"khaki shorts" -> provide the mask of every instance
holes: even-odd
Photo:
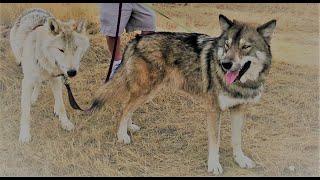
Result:
[[[119,37],[123,33],[124,29],[128,32],[131,32],[136,30],[145,31],[156,31],[155,22],[155,15],[153,11],[139,3],[123,3],[122,8],[120,24],[119,29]],[[107,36],[116,37],[116,32],[118,17],[119,3],[102,3],[101,6],[100,13],[101,31],[103,35]]]

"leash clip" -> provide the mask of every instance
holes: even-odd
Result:
[[[70,80],[65,76],[63,76],[62,79],[64,84],[66,85],[70,85]]]

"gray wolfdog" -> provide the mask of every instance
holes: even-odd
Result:
[[[30,132],[30,108],[31,104],[36,102],[38,95],[41,82],[48,81],[53,92],[55,101],[54,109],[54,113],[59,116],[62,127],[67,130],[72,130],[74,126],[67,116],[62,97],[62,81],[60,75],[63,75],[71,77],[75,76],[80,65],[80,61],[89,46],[89,40],[86,34],[86,27],[83,21],[76,22],[72,20],[68,22],[63,22],[53,17],[52,14],[42,9],[32,9],[24,11],[14,24],[10,32],[10,44],[17,63],[22,65],[24,77],[22,81],[21,108],[21,120],[19,140],[24,143],[30,141],[31,137]]]
[[[208,171],[217,174],[222,173],[222,168],[219,162],[219,146],[216,136],[216,125],[217,113],[230,109],[232,122],[232,138],[233,154],[236,162],[243,168],[252,168],[256,164],[244,154],[241,147],[241,131],[243,124],[243,109],[247,103],[256,103],[260,99],[265,78],[268,73],[271,63],[270,39],[276,25],[276,20],[272,20],[258,27],[245,23],[230,20],[221,14],[219,20],[222,31],[220,37],[212,38],[205,34],[160,32],[137,37],[129,42],[124,52],[123,64],[112,80],[105,84],[98,90],[92,105],[92,110],[102,107],[107,100],[117,98],[121,99],[122,107],[120,113],[120,124],[117,134],[118,142],[130,143],[130,137],[126,130],[136,131],[141,128],[133,123],[131,118],[134,111],[141,105],[151,99],[161,90],[168,88],[172,88],[199,100],[208,113],[207,125],[208,135]],[[113,94],[117,89],[117,95]]]

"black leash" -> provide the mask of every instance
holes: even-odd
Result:
[[[81,108],[80,107],[77,103],[74,97],[70,87],[70,82],[67,78],[66,76],[61,77],[63,78],[64,84],[67,90],[69,101],[70,104],[73,109],[81,110],[82,111],[87,111],[85,110],[84,110]]]
[[[121,15],[122,3],[119,3],[118,18],[116,33],[114,47],[112,54],[112,57],[108,72],[107,76],[105,80],[105,82],[106,84],[109,79],[111,74],[111,72],[114,61],[115,54],[117,45],[118,37],[120,23]]]
[[[105,80],[105,84],[110,78],[111,72],[114,61],[115,54],[117,45],[119,29],[121,16],[122,3],[119,3],[118,19],[115,39],[114,48],[112,53],[112,57],[108,72],[107,76]],[[86,112],[90,112],[91,110],[91,108],[84,110],[81,108],[80,107],[76,101],[71,90],[70,83],[66,76],[61,77],[63,78],[64,84],[67,90],[69,101],[70,104],[73,109],[84,111]]]

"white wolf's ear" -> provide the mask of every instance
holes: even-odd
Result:
[[[86,28],[87,24],[85,20],[81,20],[81,21],[76,22],[75,26],[75,30],[79,33],[85,33],[86,32]]]
[[[257,30],[263,37],[269,44],[273,33],[276,26],[276,19],[275,21],[274,19],[258,27]]]
[[[60,34],[59,33],[59,25],[55,18],[48,18],[47,22],[49,30],[49,32],[50,32],[54,35]]]
[[[220,26],[222,30],[222,31],[226,31],[227,30],[233,25],[232,21],[231,21],[225,16],[221,14],[220,13],[219,18]]]

